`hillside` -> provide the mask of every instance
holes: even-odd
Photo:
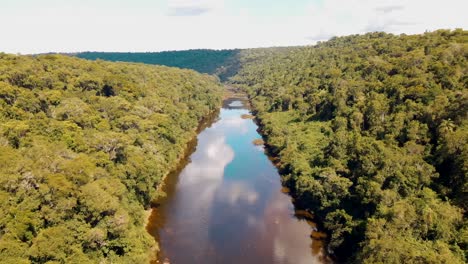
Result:
[[[187,70],[127,63],[95,62],[60,55],[22,56],[0,54],[0,263],[148,263],[149,251],[155,243],[144,228],[144,210],[158,194],[155,187],[168,172],[176,166],[189,140],[193,138],[200,120],[220,107],[222,90],[216,78]]]
[[[183,68],[192,69],[202,73],[214,74],[224,79],[228,75],[232,75],[230,72],[240,50],[201,50],[172,51],[158,52],[136,53],[114,52],[86,52],[74,54],[78,57],[91,60],[101,59],[111,61],[134,62],[162,65]]]
[[[315,46],[278,49],[244,50],[240,56],[240,71],[229,80],[231,84],[247,90],[270,149],[279,159],[284,182],[293,192],[299,205],[311,211],[329,233],[329,251],[343,261],[363,263],[466,263],[468,246],[467,198],[468,146],[468,32],[463,30],[442,30],[420,35],[396,35],[376,33],[335,38]]]

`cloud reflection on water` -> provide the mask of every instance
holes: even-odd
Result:
[[[202,263],[202,259],[209,261],[207,256],[208,252],[214,252],[215,246],[209,237],[209,229],[212,224],[211,221],[213,212],[212,210],[217,190],[222,185],[225,167],[234,159],[234,151],[226,142],[226,136],[217,129],[213,127],[207,129],[199,136],[197,149],[195,153],[190,157],[191,161],[181,172],[177,186],[177,195],[166,214],[170,214],[166,226],[161,233],[161,241],[170,252],[167,252],[171,263]],[[176,254],[183,251],[185,254]]]
[[[245,119],[242,119],[239,114],[239,116],[229,116],[223,119],[218,123],[215,124],[214,127],[220,129],[225,129],[231,131],[235,131],[241,134],[242,135],[244,135],[249,132],[249,126],[248,128],[249,121]]]
[[[239,182],[232,182],[228,187],[225,195],[224,196],[228,201],[231,206],[233,206],[237,205],[241,202],[245,202],[250,205],[252,205],[256,203],[259,197],[259,196],[258,192],[254,191],[252,187],[247,186],[245,183]]]
[[[175,197],[168,207],[166,225],[162,231],[160,241],[164,252],[172,263],[227,263],[258,263],[293,264],[312,263],[319,263],[320,254],[313,256],[310,237],[311,227],[304,221],[299,221],[293,216],[294,211],[290,197],[280,192],[281,185],[276,169],[260,152],[264,147],[251,144],[252,137],[258,137],[255,131],[256,127],[250,119],[241,119],[241,114],[249,112],[246,110],[221,110],[221,119],[200,134],[196,152],[189,157],[191,161],[180,174]]]
[[[291,203],[290,197],[280,192],[275,192],[264,211],[263,215],[259,215],[257,220],[249,219],[251,225],[255,225],[255,230],[259,230],[260,234],[256,236],[260,238],[259,243],[266,240],[272,242],[272,248],[274,256],[274,263],[285,263],[304,264],[323,263],[323,255],[321,251],[317,254],[312,254],[312,243],[318,243],[312,241],[309,236],[312,230],[309,224],[304,220],[300,220],[290,215],[293,211],[293,207]]]

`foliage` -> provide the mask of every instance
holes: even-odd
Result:
[[[123,63],[95,62],[60,55],[20,56],[0,54],[0,263],[148,263],[148,250],[155,242],[144,230],[144,208],[148,208],[151,199],[157,195],[155,187],[161,180],[177,163],[188,141],[195,136],[195,131],[202,118],[220,106],[222,89],[216,78],[186,70]]]
[[[173,67],[186,68],[195,70],[202,73],[215,74],[224,79],[230,75],[235,69],[235,64],[239,50],[211,50],[200,49],[196,50],[174,51],[136,53],[116,52],[87,52],[77,53],[76,56],[81,58],[94,60],[99,59],[111,61],[115,61],[138,62],[142,63],[164,65]]]
[[[244,88],[248,92],[269,146],[279,159],[284,182],[293,190],[300,205],[311,210],[329,232],[329,250],[343,260],[367,263],[462,263],[467,261],[467,222],[464,216],[467,212],[468,132],[468,32],[461,30],[441,30],[420,35],[396,35],[381,33],[372,33],[335,38],[314,46],[267,49],[242,50],[239,56],[240,70],[230,80],[231,84]]]

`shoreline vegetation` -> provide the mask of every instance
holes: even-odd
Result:
[[[166,52],[162,54],[90,53],[83,55],[93,59],[126,60],[147,63],[167,62],[171,56],[177,56],[177,66],[216,75],[200,74],[190,70],[123,62],[89,61],[61,55],[18,56],[0,53],[0,214],[0,263],[16,263],[79,262],[147,263],[157,247],[155,240],[140,227],[148,229],[148,211],[155,199],[163,198],[163,182],[190,151],[197,127],[229,97],[249,103],[270,157],[281,173],[283,183],[294,198],[294,203],[320,224],[319,230],[325,230],[327,250],[339,262],[370,263],[468,263],[467,179],[468,141],[468,31],[458,30],[437,30],[418,35],[375,33],[334,38],[313,46],[217,51]],[[224,94],[219,79],[225,83]]]
[[[315,46],[252,50],[245,52],[238,73],[229,79],[231,84],[247,91],[261,133],[282,175],[284,184],[289,187],[298,207],[311,213],[328,234],[328,250],[338,262],[381,263],[463,263],[467,262],[468,226],[466,218],[467,191],[466,164],[468,157],[467,102],[468,94],[467,85],[468,32],[461,30],[440,30],[435,32],[409,36],[378,33],[335,38]]]
[[[176,160],[173,165],[161,179],[156,188],[156,196],[152,197],[150,204],[150,207],[157,206],[158,200],[166,195],[163,190],[165,186],[166,178],[173,174],[176,171],[180,170],[181,164],[183,164],[183,160],[187,159],[191,155],[192,150],[191,145],[196,145],[197,138],[198,134],[213,123],[215,117],[219,114],[219,110],[220,106],[218,108],[207,114],[207,116],[203,117],[200,121],[197,127],[194,128],[191,138],[185,143],[185,147]]]
[[[196,150],[198,133],[199,134],[205,129],[210,127],[216,120],[219,114],[219,107],[202,119],[195,131],[196,132],[193,138],[187,142],[184,152],[180,159],[174,163],[175,167],[163,178],[157,188],[159,195],[153,198],[151,202],[151,208],[147,210],[148,216],[144,225],[146,230],[153,238],[155,240],[158,247],[154,248],[150,255],[150,263],[155,264],[160,263],[159,254],[159,243],[157,234],[160,224],[159,213],[158,209],[160,205],[164,203],[166,198],[167,198],[166,193],[169,189],[174,188],[174,184],[177,182],[177,178],[180,173],[190,161],[190,157],[194,152]],[[166,260],[162,262],[166,263]]]
[[[156,245],[155,240],[147,233],[143,224],[147,221],[145,209],[150,207],[151,199],[160,195],[155,188],[185,150],[187,142],[194,137],[196,129],[206,116],[220,107],[223,89],[216,78],[189,70],[129,63],[95,62],[59,55],[21,56],[0,54],[0,211],[3,216],[0,220],[0,263],[97,263],[102,262],[125,263],[148,263]]]

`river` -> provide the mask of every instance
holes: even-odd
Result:
[[[252,120],[241,117],[249,112],[247,101],[240,99],[232,98],[227,100],[215,119],[201,132],[191,146],[191,155],[181,164],[181,168],[168,177],[163,188],[167,196],[159,200],[151,215],[147,229],[158,241],[160,248],[158,259],[154,263],[192,264],[229,263],[272,263],[276,264],[329,263],[323,248],[322,236],[304,212],[295,210],[291,197],[287,194],[287,190],[281,186],[280,177],[275,167],[264,152],[263,146],[256,146],[251,141],[262,138],[257,131],[257,126]]]

